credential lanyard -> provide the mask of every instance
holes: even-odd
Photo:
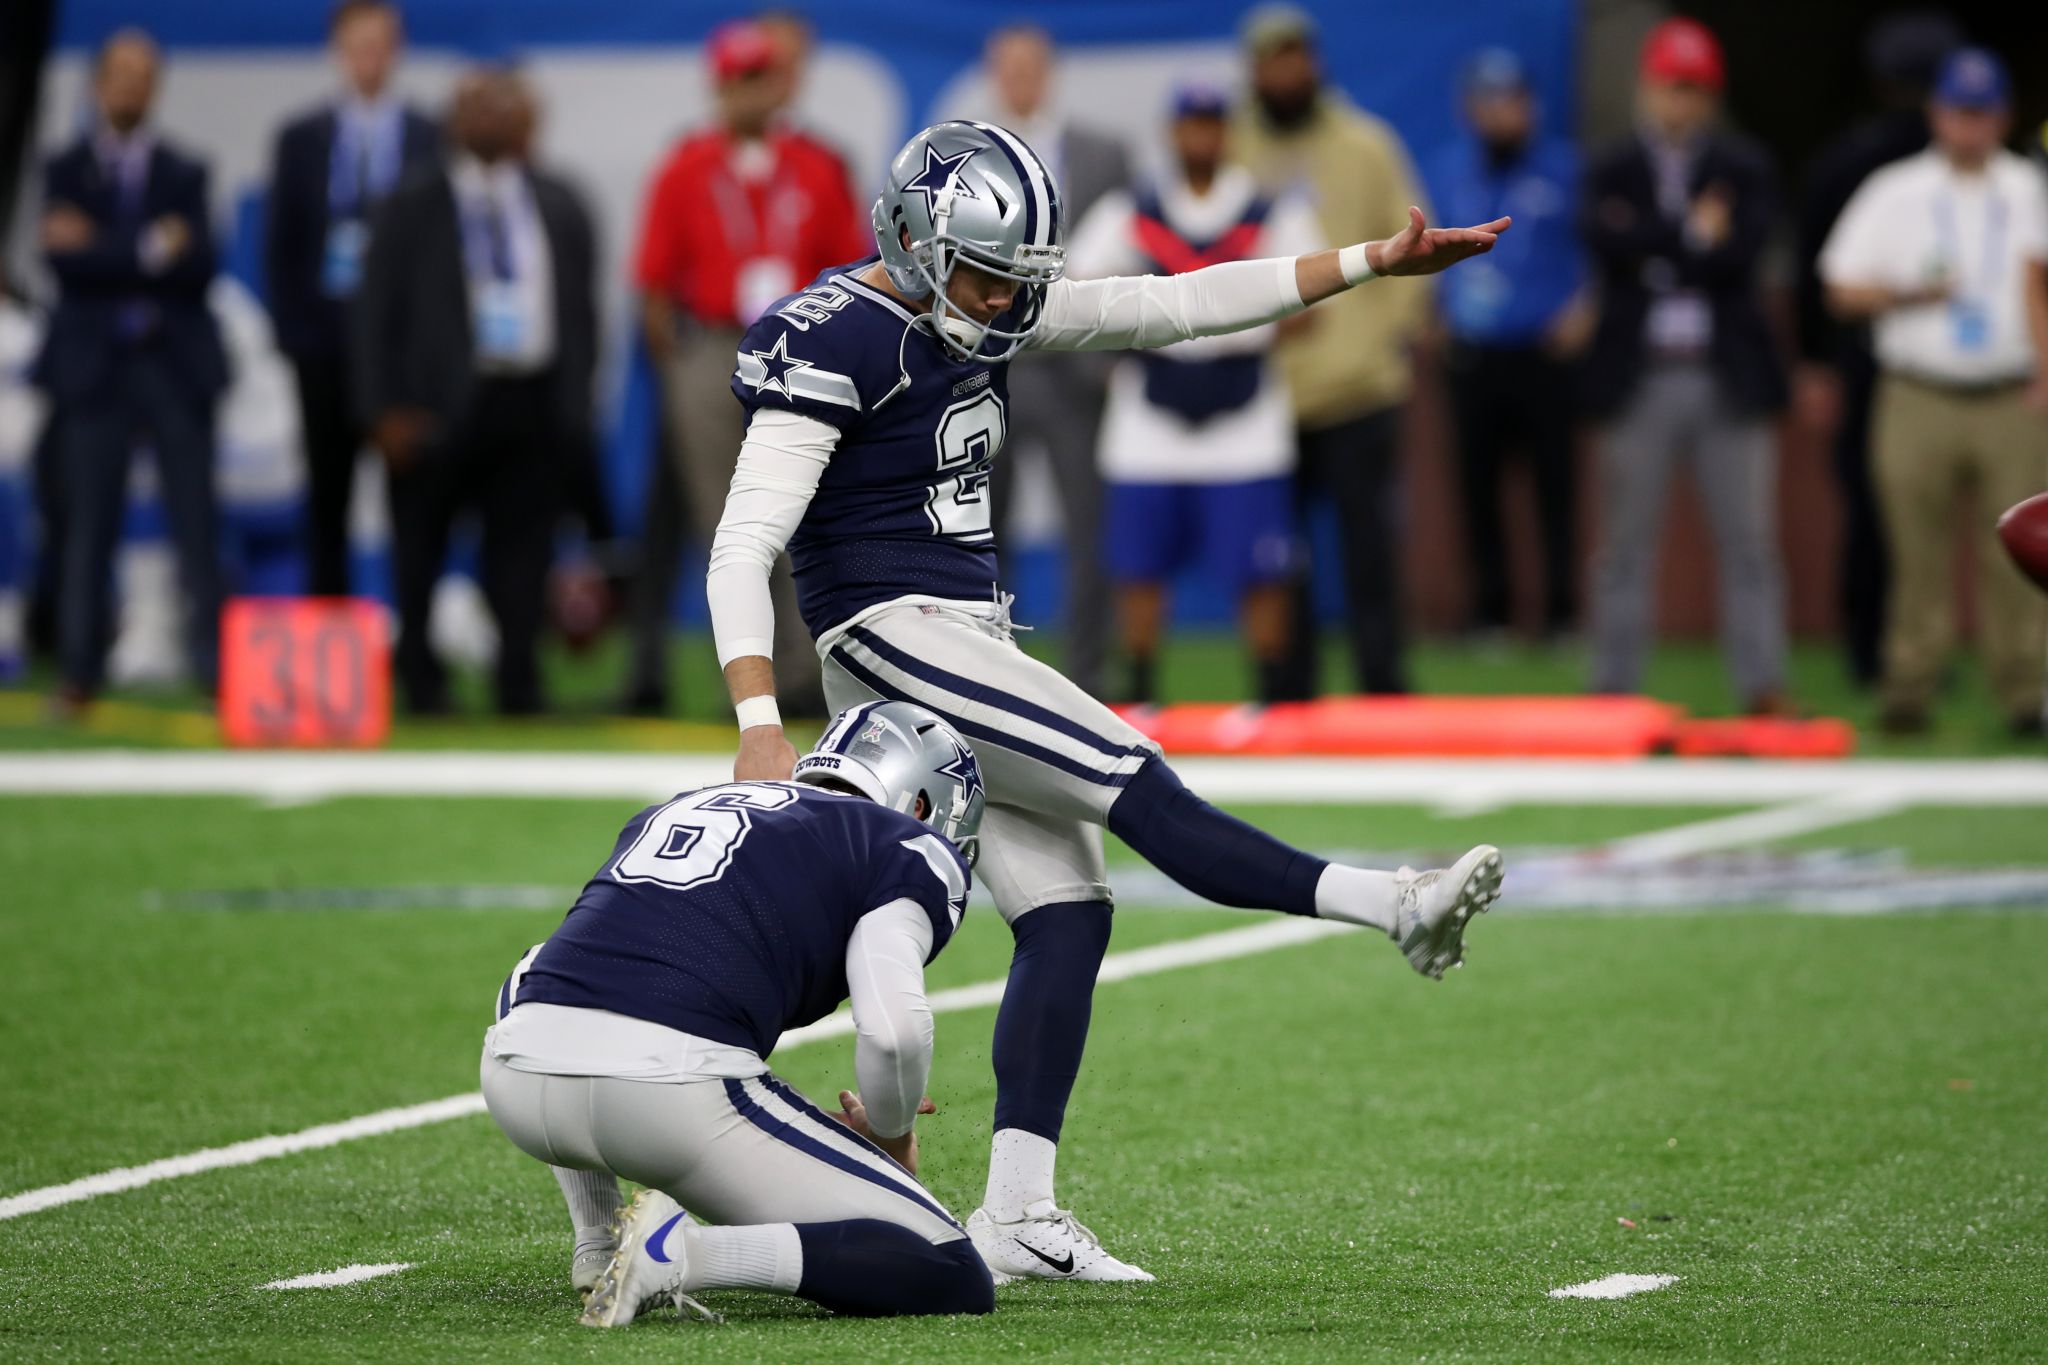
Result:
[[[1945,190],[1934,200],[1933,213],[1938,247],[1944,259],[1954,263],[1958,294],[1986,300],[2004,272],[2002,250],[2006,224],[2005,200],[1987,184],[1985,198],[1980,288],[1971,289],[1964,270],[1957,198],[1952,191]]]
[[[721,165],[709,179],[709,189],[720,220],[721,228],[729,255],[734,261],[744,261],[763,254],[794,257],[792,224],[787,213],[779,214],[775,211],[780,197],[771,193],[757,214],[752,194],[728,163]],[[777,177],[772,174],[761,182],[771,188],[777,183]]]

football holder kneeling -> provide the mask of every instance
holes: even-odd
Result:
[[[388,735],[391,715],[391,660],[384,608],[369,599],[337,598],[238,598],[226,604],[222,618],[219,714],[223,735],[230,744],[245,747],[369,747],[381,744]]]

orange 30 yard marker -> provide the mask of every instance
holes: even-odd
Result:
[[[389,733],[391,706],[390,656],[384,610],[372,601],[355,598],[241,598],[227,603],[222,621],[220,715],[223,734],[231,745],[250,747],[371,747],[382,743]]]

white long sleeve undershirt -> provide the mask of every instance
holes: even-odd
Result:
[[[766,408],[756,411],[749,424],[710,553],[706,587],[720,668],[743,656],[771,657],[774,630],[773,603],[768,584],[771,569],[793,535],[815,493],[841,433],[830,424],[789,411]]]
[[[1193,338],[1223,334],[1269,323],[1304,309],[1297,281],[1296,256],[1229,262],[1173,276],[1115,276],[1091,280],[1061,280],[1048,287],[1043,317],[1030,343],[1037,350],[1101,350],[1158,347]]]
[[[925,992],[924,965],[932,951],[933,927],[922,908],[907,898],[895,900],[860,917],[847,946],[846,969],[855,1034],[855,1076],[874,1136],[896,1138],[911,1129],[928,1081],[934,1041],[934,1018]]]
[[[748,656],[772,657],[774,624],[768,574],[800,523],[841,435],[828,423],[781,409],[757,409],[750,422],[711,551],[707,593],[720,667]],[[1302,310],[1294,256],[1225,263],[1174,276],[1113,277],[1083,281],[1059,280],[1048,288],[1044,313],[1032,345],[1049,351],[1146,348],[1263,325]]]

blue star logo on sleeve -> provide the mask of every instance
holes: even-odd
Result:
[[[785,398],[794,398],[789,383],[790,376],[801,370],[812,368],[812,363],[786,354],[787,333],[779,333],[769,351],[750,351],[751,355],[762,364],[764,374],[757,387],[764,389],[773,388],[782,393]]]
[[[905,195],[914,192],[924,196],[927,214],[935,213],[939,196],[951,189],[955,194],[971,198],[977,197],[972,189],[960,176],[960,172],[979,149],[971,147],[950,157],[942,156],[928,143],[924,148],[924,164],[920,172],[903,186]]]

